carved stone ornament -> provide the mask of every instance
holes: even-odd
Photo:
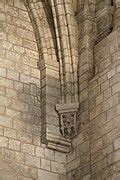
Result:
[[[65,104],[57,104],[56,106],[56,110],[57,110],[60,117],[60,131],[62,135],[66,138],[70,139],[74,137],[76,134],[77,136],[77,114],[79,106],[79,103],[77,102],[73,103]]]

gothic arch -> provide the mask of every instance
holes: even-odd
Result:
[[[78,101],[78,95],[77,97],[78,92],[77,81],[77,75],[78,53],[78,40],[77,23],[75,19],[75,9],[72,5],[72,0],[66,1],[68,2],[64,1],[60,3],[52,0],[48,1],[42,1],[30,2],[26,0],[25,4],[27,8],[34,30],[37,42],[40,57],[40,61],[43,61],[43,64],[46,60],[49,61],[59,61],[60,76],[61,86],[61,101],[62,103],[73,102]],[[39,62],[39,66],[41,66],[41,62]]]
[[[26,0],[25,3],[25,5],[27,9],[35,34],[36,39],[39,52],[40,60],[41,61],[46,61],[46,59],[51,61],[57,61],[57,56],[56,50],[57,50],[56,46],[54,28],[54,24],[50,7],[48,2],[46,1],[35,1],[37,2],[32,1],[28,1]],[[50,17],[49,21],[48,18],[48,17]]]

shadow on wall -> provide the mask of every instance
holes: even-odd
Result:
[[[21,131],[21,135],[22,133],[26,136],[28,136],[26,140],[27,141],[31,142],[32,137],[34,139],[37,135],[39,139],[41,135],[41,118],[40,101],[40,88],[37,87],[36,84],[31,83],[27,84],[24,83],[23,85],[23,89],[19,90],[18,93],[18,98],[21,103],[24,103],[25,107],[21,113],[21,124],[24,126],[19,126],[19,122],[18,121],[19,130]],[[23,135],[23,140],[25,140],[24,137]],[[22,135],[21,136],[22,139]],[[20,138],[19,136],[18,138]],[[22,140],[21,138],[20,140]]]
[[[23,165],[21,165],[17,163],[8,161],[9,160],[5,159],[1,156],[0,157],[0,180],[33,180],[34,177],[32,177],[31,172],[30,174],[32,168],[30,166],[28,169],[26,165],[26,167]],[[21,175],[24,175],[28,177],[24,177]]]
[[[2,159],[2,157],[0,157],[0,180],[9,180],[7,179],[12,180],[17,180],[16,173],[15,175],[14,169],[11,168],[9,164],[9,163]]]
[[[40,88],[38,88],[35,84],[31,83],[27,84],[24,83],[23,86],[19,87],[17,91],[17,95],[16,100],[12,98],[12,102],[9,108],[9,114],[10,112],[13,119],[13,130],[12,134],[14,134],[14,138],[18,140],[16,142],[20,141],[21,145],[25,143],[27,144],[27,143],[38,146],[40,145],[41,128],[40,109]],[[32,167],[25,165],[24,166],[25,156],[30,153],[27,150],[25,153],[19,152],[20,149],[15,149],[16,150],[15,152],[13,147],[10,147],[10,149],[6,148],[0,148],[0,180],[33,180],[33,178],[37,178],[37,168]],[[16,134],[13,133],[15,132]]]

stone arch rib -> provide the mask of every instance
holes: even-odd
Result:
[[[60,49],[57,51],[60,51],[60,56],[59,54],[60,62],[61,82],[61,87],[62,93],[61,91],[62,96],[62,100],[61,103],[70,103],[78,101],[78,95],[77,97],[78,91],[77,77],[78,51],[78,47],[77,29],[77,23],[75,19],[75,14],[74,9],[72,5],[72,1],[71,0],[67,1],[66,0],[62,0],[58,2],[54,0],[51,0],[54,13],[57,18],[54,20],[56,20],[57,28],[58,40]]]
[[[27,0],[24,2],[28,12],[34,30],[37,43],[40,59],[41,62],[38,64],[45,63],[46,59],[48,61],[57,61],[57,52],[56,37],[54,29],[54,24],[50,7],[48,2],[46,1],[29,1]]]

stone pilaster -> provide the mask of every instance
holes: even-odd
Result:
[[[64,152],[68,152],[71,145],[70,140],[66,140],[60,133],[59,128],[59,120],[57,112],[55,110],[55,106],[58,102],[58,100],[60,96],[59,69],[59,63],[54,63],[51,61],[47,61],[49,62],[41,63],[39,60],[38,66],[40,70],[41,74],[41,111],[42,129],[42,142],[46,144],[49,148]]]

